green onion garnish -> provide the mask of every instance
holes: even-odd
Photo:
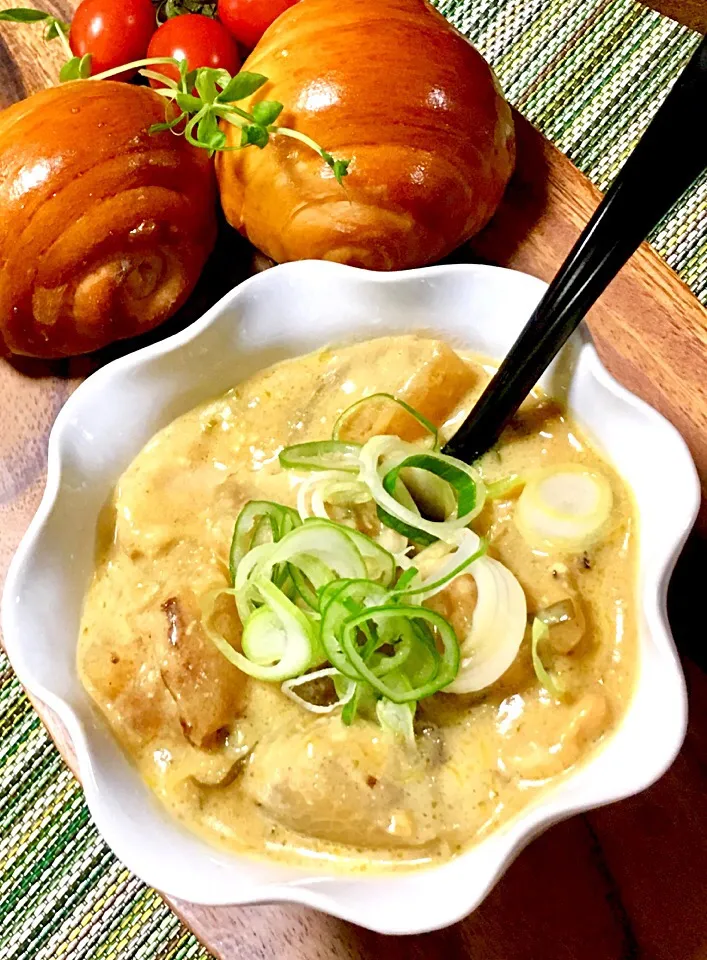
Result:
[[[549,626],[537,617],[533,620],[531,636],[531,650],[533,667],[538,680],[551,696],[557,699],[562,699],[564,695],[564,689],[550,675],[544,665],[540,656],[538,648],[540,643],[547,640],[549,636]]]
[[[337,470],[354,473],[358,472],[358,455],[361,449],[360,444],[330,440],[325,440],[292,445],[285,448],[279,453],[279,461],[282,466],[289,469],[304,470]]]
[[[375,394],[348,408],[335,423],[333,439],[287,446],[280,454],[280,466],[298,472],[297,509],[265,500],[247,502],[236,519],[229,560],[232,587],[219,589],[204,597],[204,628],[219,650],[233,663],[253,678],[280,683],[286,695],[314,714],[340,710],[343,723],[350,724],[361,713],[410,743],[414,743],[413,721],[417,702],[439,691],[465,692],[485,687],[500,677],[517,653],[526,625],[526,602],[518,581],[501,563],[486,556],[487,545],[469,526],[483,507],[487,492],[478,470],[436,451],[437,429],[410,406],[388,394]],[[396,403],[426,428],[432,447],[422,448],[392,436],[375,436],[362,445],[340,439],[350,417],[365,404],[383,401]],[[458,638],[447,619],[422,604],[465,573],[474,576],[478,597],[466,636]],[[243,626],[241,650],[234,649],[215,627],[216,604],[223,595],[234,602]],[[558,690],[543,667],[536,649],[545,624],[533,628],[533,662],[540,681],[556,696]],[[327,678],[333,685],[325,705],[310,701],[307,683]],[[375,535],[369,536],[352,526],[361,517]],[[345,522],[337,523],[328,516],[331,509],[343,510]],[[427,546],[411,560],[408,555],[414,544]],[[374,503],[382,529],[369,509]]]
[[[439,443],[437,427],[421,413],[403,400],[385,392],[378,392],[363,398],[351,405],[341,413],[335,422],[332,432],[332,440],[337,441],[343,440],[341,435],[347,422],[356,414],[360,414],[366,407],[380,405],[381,401],[395,404],[407,413],[425,429],[428,435],[426,439],[433,450],[438,448]]]

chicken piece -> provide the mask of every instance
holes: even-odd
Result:
[[[318,720],[302,729],[277,735],[256,747],[244,780],[245,791],[269,818],[302,834],[357,847],[419,847],[432,843],[439,835],[442,826],[437,820],[434,785],[421,762],[411,763],[402,745],[375,725],[358,721],[350,727],[345,727],[337,716]]]
[[[463,360],[444,342],[436,341],[428,356],[415,370],[395,394],[437,426],[441,426],[454,411],[477,382],[477,373],[474,368]],[[427,431],[412,416],[396,405],[383,400],[378,404],[366,404],[348,420],[345,431],[347,438],[364,441],[372,436],[382,434],[395,435],[405,440],[414,441],[424,436]]]
[[[145,746],[167,731],[172,731],[179,737],[180,725],[174,701],[166,688],[154,659],[150,637],[132,635],[130,644],[118,642],[117,634],[92,633],[83,637],[80,651],[79,666],[82,682],[93,698],[101,707],[120,740],[133,750]]]
[[[508,773],[518,775],[524,779],[541,780],[560,774],[578,761],[586,752],[587,746],[596,742],[606,731],[610,724],[610,710],[605,694],[597,690],[586,693],[572,706],[544,705],[541,710],[555,712],[556,721],[537,725],[538,734],[529,740],[526,727],[522,727],[508,738],[508,744],[501,754],[503,764]]]
[[[185,734],[190,741],[199,747],[213,745],[218,733],[229,727],[238,711],[245,680],[245,676],[220,653],[205,633],[201,621],[201,615],[197,599],[188,591],[183,591],[179,598],[171,597],[162,604],[165,617],[164,629],[154,637],[155,651],[164,683],[174,699]],[[234,631],[239,634],[234,616]],[[235,636],[227,638],[232,642],[239,639]]]

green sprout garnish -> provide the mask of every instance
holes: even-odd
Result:
[[[91,78],[95,80],[107,79],[128,69],[138,69],[143,76],[163,84],[154,91],[175,104],[179,112],[170,119],[168,110],[165,121],[151,126],[148,132],[153,133],[169,130],[178,135],[183,135],[190,144],[208,150],[210,154],[239,150],[250,145],[263,149],[273,136],[285,136],[303,143],[320,156],[331,169],[337,182],[342,185],[351,161],[347,159],[337,159],[304,133],[275,123],[283,109],[283,104],[276,101],[263,100],[253,104],[250,113],[235,104],[246,99],[268,82],[268,77],[258,73],[243,71],[233,76],[227,70],[205,67],[190,71],[186,61],[172,58],[153,58],[120,66]],[[226,133],[219,127],[219,119],[241,128],[241,144],[228,146]],[[177,82],[149,67],[168,63],[178,68],[180,78]]]
[[[273,136],[285,136],[299,141],[318,154],[331,170],[337,183],[343,186],[351,160],[335,157],[304,133],[275,123],[284,108],[278,101],[263,100],[253,104],[250,113],[235,104],[251,96],[269,80],[265,75],[243,70],[233,77],[227,70],[204,67],[189,71],[186,61],[172,58],[150,58],[122,65],[91,77],[91,55],[74,56],[68,41],[69,24],[45,12],[29,8],[15,8],[0,12],[0,21],[46,24],[45,39],[59,39],[69,58],[60,71],[59,81],[108,79],[136,69],[143,76],[160,84],[154,92],[175,104],[179,112],[171,118],[167,108],[165,121],[151,126],[148,132],[155,133],[167,130],[184,137],[191,145],[208,150],[209,154],[238,150],[251,145],[263,150]],[[242,129],[240,144],[229,147],[226,135],[218,123],[222,120]],[[168,64],[178,68],[179,82],[149,68]],[[180,0],[168,0],[164,5],[164,15],[171,16],[180,8]],[[181,0],[181,4],[196,3],[198,0]]]
[[[0,11],[0,21],[20,23],[33,23],[42,22],[46,23],[45,40],[51,40],[68,34],[70,25],[66,22],[59,20],[50,13],[30,8],[14,8]]]

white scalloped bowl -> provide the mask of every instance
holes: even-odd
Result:
[[[672,568],[696,515],[700,497],[696,473],[684,441],[666,420],[616,383],[604,369],[585,333],[575,334],[560,358],[569,409],[633,489],[640,517],[639,546],[640,665],[636,691],[619,729],[596,755],[549,790],[509,824],[453,860],[435,868],[394,875],[348,877],[237,856],[211,847],[172,820],[141,780],[79,682],[74,658],[82,603],[92,570],[97,516],[116,480],[151,436],[177,416],[275,361],[305,353],[326,344],[405,331],[432,331],[456,344],[498,358],[506,352],[546,287],[540,280],[517,272],[483,266],[441,266],[400,273],[380,274],[313,260],[277,267],[247,280],[184,332],[108,364],[79,387],[60,412],[50,438],[47,485],[42,503],[10,567],[3,599],[2,622],[7,652],[23,685],[59,715],[73,741],[89,808],[102,835],[120,859],[145,882],[170,895],[203,904],[239,904],[280,901],[303,903],[385,934],[418,933],[450,924],[474,910],[519,851],[545,828],[575,813],[629,796],[647,787],[669,767],[683,740],[686,722],[686,690],[666,618],[666,591]],[[556,364],[541,381],[550,394],[560,379]],[[656,465],[670,466],[670,496],[666,496],[664,471]]]

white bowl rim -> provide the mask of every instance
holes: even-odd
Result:
[[[321,875],[279,884],[254,885],[251,893],[236,900],[226,893],[222,898],[190,896],[193,902],[214,905],[284,902],[306,905],[384,934],[421,933],[452,924],[474,910],[514,859],[531,840],[549,826],[568,817],[629,796],[648,787],[669,768],[681,746],[687,724],[687,699],[679,661],[667,620],[666,599],[669,577],[697,516],[700,502],[700,483],[688,450],[675,428],[656,411],[619,384],[603,366],[588,335],[583,334],[581,351],[587,352],[593,375],[620,401],[639,410],[663,430],[671,432],[684,449],[683,469],[687,472],[686,481],[692,492],[682,503],[682,522],[676,527],[672,550],[665,556],[642,600],[662,646],[674,665],[677,685],[675,735],[672,747],[646,777],[638,778],[632,788],[613,794],[610,790],[576,803],[553,807],[551,790],[491,837],[503,840],[513,825],[524,825],[500,849],[494,866],[474,900],[452,913],[442,910],[438,919],[411,919],[408,925],[368,922],[360,905],[349,906],[328,890],[340,882],[367,882],[367,877]],[[89,809],[101,833],[123,863],[149,885],[158,886],[143,866],[141,870],[121,837],[104,815],[92,764],[91,747],[84,726],[70,704],[35,678],[23,653],[23,641],[16,626],[15,603],[38,540],[61,495],[62,439],[67,426],[82,410],[85,382],[72,393],[58,414],[49,439],[46,484],[42,500],[9,566],[2,601],[2,625],[5,649],[18,678],[29,693],[52,709],[65,727],[74,750]],[[365,274],[368,282],[380,285],[462,273],[502,274],[546,287],[542,281],[516,270],[484,265],[450,264],[384,274],[322,261],[298,261],[254,275],[234,288],[195,322],[174,335],[116,359],[90,376],[92,390],[105,379],[115,378],[156,357],[178,351],[218,321],[228,307],[252,287],[268,282],[267,277],[275,271],[349,272]],[[171,891],[162,884],[162,893],[185,899],[178,890]],[[426,869],[424,873],[445,869],[443,865]],[[395,884],[395,875],[387,874],[387,882]]]

